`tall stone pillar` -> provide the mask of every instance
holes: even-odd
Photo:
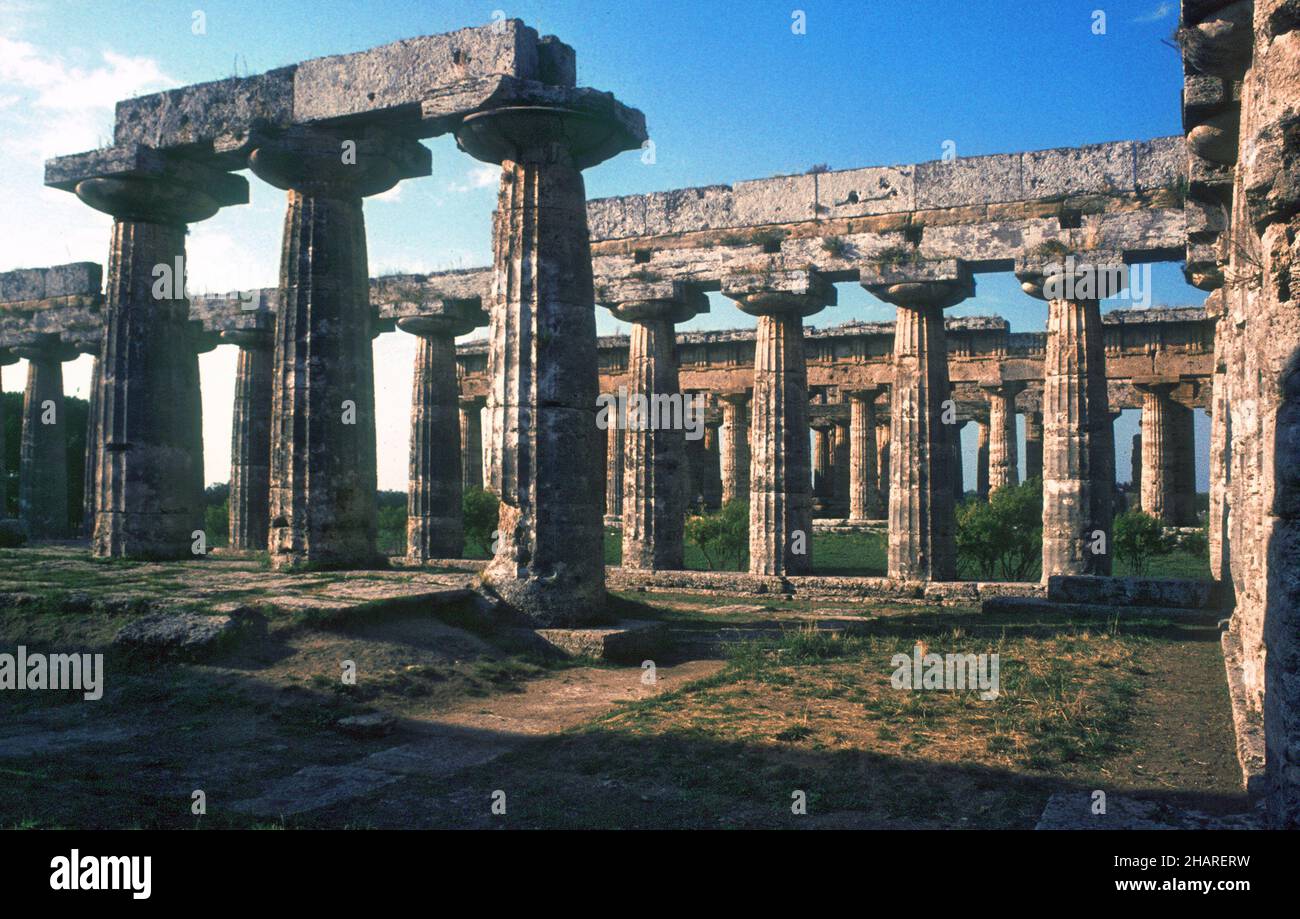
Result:
[[[720,470],[722,482],[722,501],[724,505],[736,500],[749,501],[750,454],[749,435],[748,396],[746,392],[720,394],[719,399],[722,405],[723,421],[719,428]]]
[[[287,193],[280,275],[280,301],[274,357],[269,546],[274,569],[364,567],[383,563],[376,546],[376,461],[373,364],[373,313],[370,298],[363,198],[391,189],[400,179],[429,174],[430,152],[417,142],[359,126],[355,131],[297,128],[256,148],[248,159],[254,174]]]
[[[76,355],[55,341],[48,344],[13,349],[17,355],[28,360],[28,372],[24,400],[20,455],[19,518],[28,539],[65,539],[69,534],[67,483],[67,457],[68,427],[65,419],[62,368],[61,362]]]
[[[1108,575],[1111,571],[1114,468],[1113,430],[1108,403],[1104,345],[1099,300],[1066,299],[1065,293],[1086,283],[1096,284],[1096,279],[1086,280],[1082,273],[1093,269],[1077,266],[1073,288],[1062,264],[1032,265],[1022,262],[1016,271],[1025,292],[1049,302],[1042,410],[1044,419],[1043,582],[1053,575],[1072,574]],[[1089,261],[1096,270],[1106,270],[1106,262]]]
[[[104,158],[102,150],[47,162],[46,184],[75,192],[83,202],[114,217],[103,313],[105,328],[99,356],[98,441],[94,554],[100,557],[171,559],[192,557],[193,532],[203,525],[202,424],[197,349],[184,287],[186,225],[212,217],[221,207],[248,202],[248,185],[244,178],[186,162],[173,162],[143,146],[114,148],[114,157]]]
[[[1026,413],[1025,419],[1026,479],[1042,479],[1043,469],[1043,418],[1042,411]]]
[[[229,542],[233,549],[266,551],[268,547],[271,449],[271,417],[274,370],[274,336],[268,329],[261,331],[228,331],[222,333],[222,341],[239,346],[233,413],[229,505]]]
[[[952,487],[955,503],[961,503],[965,498],[964,461],[962,442],[962,433],[967,423],[959,420],[952,426],[951,433],[952,461]]]
[[[705,507],[712,510],[720,508],[722,503],[721,496],[722,492],[719,423],[706,420],[703,431],[703,467],[704,473],[703,490]]]
[[[822,417],[811,420],[813,473],[812,480],[812,511],[815,517],[826,517],[830,515],[834,486],[834,423],[831,419]]]
[[[495,418],[490,437],[498,459],[492,474],[501,499],[498,548],[484,573],[484,583],[509,606],[543,626],[583,623],[601,615],[606,601],[597,417],[598,375],[591,254],[587,224],[586,195],[581,171],[625,149],[636,149],[645,138],[643,118],[605,95],[578,89],[567,102],[487,111],[467,117],[455,131],[459,146],[477,159],[503,166],[496,213],[494,217],[494,269],[489,354]]]
[[[883,414],[877,414],[877,468],[882,511],[887,517],[890,500],[891,465],[890,461],[892,429],[892,395],[890,401],[891,409]]]
[[[989,492],[993,492],[1006,485],[1017,485],[1019,481],[1019,466],[1015,403],[1016,397],[1024,387],[1023,383],[1006,381],[997,385],[984,387],[989,399],[990,409],[989,422],[988,475]]]
[[[7,457],[5,434],[5,418],[4,399],[0,397],[0,520],[8,519],[8,482]],[[0,368],[16,363],[20,358],[8,348],[0,348]],[[1,381],[0,383],[0,394],[4,393]]]
[[[481,419],[484,401],[483,397],[464,397],[459,400],[459,419],[462,485],[464,489],[483,488],[484,483],[483,466],[483,444]]]
[[[847,392],[850,406],[849,433],[849,520],[853,523],[861,523],[871,519],[878,519],[882,513],[877,465],[877,429],[875,399],[880,391],[877,387]]]
[[[98,405],[101,374],[97,349],[92,365],[91,378],[89,387],[83,470],[83,509],[81,531],[80,535],[89,540],[93,539],[95,521],[97,468],[99,455],[99,418]],[[0,517],[3,517],[3,486],[0,484]],[[0,479],[3,479],[3,462],[0,460]],[[0,437],[0,451],[3,451],[3,441]],[[0,426],[3,426],[3,417],[0,413]]]
[[[408,470],[407,558],[416,562],[461,556],[464,546],[461,423],[454,339],[475,329],[485,318],[479,308],[453,302],[438,303],[438,313],[398,319],[398,329],[418,337],[414,369]]]
[[[896,306],[891,438],[888,573],[891,578],[911,580],[950,580],[956,577],[954,518],[952,426],[942,423],[944,403],[951,396],[943,310],[974,294],[974,281],[965,263],[952,260],[895,266],[873,265],[862,267],[862,285],[879,298]]]
[[[1194,409],[1175,401],[1171,401],[1170,410],[1171,423],[1170,432],[1173,448],[1173,471],[1174,517],[1175,525],[1184,527],[1197,525],[1196,497]]]
[[[1142,468],[1142,435],[1140,431],[1133,435],[1131,443],[1131,468],[1130,472],[1131,478],[1130,491],[1136,501],[1130,501],[1130,510],[1134,507],[1141,508]]]
[[[802,319],[837,301],[834,286],[813,270],[774,270],[724,277],[722,288],[747,313],[757,316],[751,439],[750,496],[750,573],[776,576],[806,574],[812,570],[812,522],[807,375],[803,344]]]
[[[1141,422],[1141,507],[1143,512],[1170,526],[1176,525],[1177,518],[1176,495],[1176,475],[1177,449],[1174,442],[1174,421],[1172,416],[1175,405],[1168,396],[1177,384],[1176,380],[1153,380],[1134,380],[1134,385],[1142,394],[1143,400]]]
[[[624,469],[625,465],[624,443],[625,431],[621,426],[618,417],[610,417],[606,435],[606,470],[605,525],[621,525],[623,513]]]
[[[986,418],[976,418],[975,422],[977,430],[976,475],[977,498],[981,501],[987,501],[990,489],[990,424]]]
[[[836,418],[833,434],[833,485],[832,516],[841,519],[848,517],[850,480],[850,439],[849,428],[850,418]]]
[[[709,307],[705,294],[676,282],[623,282],[599,290],[597,299],[609,305],[615,317],[632,325],[628,361],[629,376],[627,429],[624,435],[625,465],[623,489],[622,567],[643,570],[683,569],[684,527],[686,508],[686,430],[702,420],[702,416],[690,419],[685,416],[687,404],[679,390],[675,326]]]

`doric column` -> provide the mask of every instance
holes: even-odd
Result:
[[[464,489],[483,488],[484,484],[483,467],[482,410],[486,401],[480,396],[462,397],[459,401],[459,418],[462,485]]]
[[[683,533],[686,509],[686,429],[703,420],[702,397],[698,406],[699,418],[686,418],[687,402],[679,390],[675,326],[709,307],[705,294],[676,282],[619,282],[597,292],[598,301],[609,305],[614,317],[632,324],[629,348],[627,429],[624,434],[625,465],[623,494],[622,566],[637,570],[683,569]]]
[[[735,500],[748,501],[750,465],[748,393],[742,391],[738,393],[724,393],[719,395],[724,419],[719,429],[720,469],[722,484],[722,501],[724,505]]]
[[[268,547],[271,444],[271,419],[274,355],[274,337],[270,329],[254,331],[228,331],[222,333],[222,340],[239,347],[233,408],[229,505],[229,544],[234,549],[266,551]]]
[[[892,420],[891,416],[892,406],[892,394],[890,400],[890,409],[883,414],[877,414],[877,468],[882,512],[887,519],[890,497],[891,461],[890,463]]]
[[[605,508],[605,524],[621,524],[623,513],[624,472],[625,464],[624,443],[625,433],[617,417],[611,417],[606,431],[606,466],[605,483],[606,487]]]
[[[965,499],[964,460],[962,445],[962,435],[966,422],[959,420],[952,426],[951,433],[952,461],[952,487],[955,503],[960,503]]]
[[[812,431],[812,459],[813,465],[812,488],[812,509],[815,517],[825,517],[829,514],[833,497],[834,452],[834,422],[829,418],[822,417],[813,419],[810,423]]]
[[[6,519],[8,515],[8,486],[7,453],[5,434],[5,418],[4,399],[0,396],[0,520]],[[20,358],[8,348],[0,348],[0,368],[16,363]],[[4,393],[2,383],[0,383],[0,394]]]
[[[1019,480],[1017,431],[1015,421],[1015,398],[1024,387],[1022,382],[1005,381],[1000,384],[984,387],[989,399],[988,485],[990,493],[1006,485],[1017,485]]]
[[[879,518],[882,512],[877,464],[877,428],[875,400],[880,390],[874,387],[847,392],[850,408],[849,433],[849,521],[856,523]]]
[[[494,272],[488,365],[492,382],[494,479],[501,501],[497,552],[484,572],[484,585],[540,626],[587,622],[605,611],[605,578],[597,416],[598,376],[592,268],[582,170],[624,149],[636,149],[645,138],[643,118],[604,95],[575,90],[571,102],[487,111],[467,117],[456,130],[458,145],[477,159],[503,166],[494,226]],[[602,110],[578,110],[588,103]]]
[[[862,267],[862,285],[876,296],[896,306],[891,437],[888,573],[891,578],[914,580],[954,580],[956,573],[954,518],[952,426],[943,423],[944,402],[951,396],[943,310],[974,294],[974,281],[965,263],[949,260],[898,265],[871,265]]]
[[[719,433],[719,422],[706,419],[703,430],[702,456],[704,477],[703,484],[704,505],[709,509],[719,509],[722,503],[721,496],[722,491],[721,478]],[[703,401],[704,395],[701,393],[696,396]]]
[[[750,491],[750,573],[777,576],[809,573],[812,568],[812,521],[807,379],[803,342],[802,319],[837,301],[834,286],[814,271],[772,269],[759,273],[735,275],[723,279],[722,291],[748,313],[757,316],[751,444]]]
[[[458,558],[463,550],[464,533],[463,522],[462,455],[460,437],[460,412],[454,339],[471,331],[486,319],[477,307],[455,302],[438,303],[438,313],[398,319],[397,327],[418,337],[414,368],[408,472],[407,559],[418,562],[440,558]]]
[[[83,469],[83,491],[81,536],[86,539],[93,540],[95,522],[97,469],[99,456],[99,413],[98,408],[101,376],[97,348],[92,364],[91,378],[89,386]],[[0,517],[3,517],[3,490],[0,486]],[[3,478],[3,463],[0,461],[0,478]],[[0,438],[0,450],[3,450],[3,442]],[[3,418],[0,414],[0,425],[3,425]]]
[[[1043,416],[1041,411],[1025,413],[1025,424],[1026,474],[1027,479],[1041,479],[1043,472]]]
[[[61,362],[75,357],[75,352],[56,341],[14,349],[15,353],[28,361],[27,383],[24,395],[20,450],[19,519],[29,539],[60,539],[69,536],[67,484],[67,455],[68,427],[65,421],[63,383]]]
[[[1114,466],[1113,430],[1109,412],[1100,308],[1098,299],[1068,299],[1071,290],[1097,290],[1097,280],[1088,273],[1106,270],[1104,261],[1087,265],[1076,263],[1031,264],[1021,261],[1016,272],[1026,293],[1049,302],[1042,408],[1044,420],[1043,581],[1058,574],[1109,574],[1111,570]]]
[[[1174,428],[1173,409],[1177,407],[1168,396],[1177,384],[1177,380],[1134,379],[1134,387],[1142,393],[1141,440],[1141,511],[1168,525],[1175,525],[1177,518],[1176,496],[1177,450],[1174,443]]]
[[[354,131],[296,128],[252,151],[249,162],[254,174],[287,193],[279,287],[281,299],[274,355],[272,414],[269,547],[274,568],[361,567],[382,563],[376,548],[376,471],[372,329],[363,198],[390,189],[403,178],[429,174],[429,151],[417,142],[358,127]]]
[[[221,207],[248,202],[248,185],[244,178],[186,162],[173,162],[147,147],[136,146],[61,158],[47,163],[46,184],[74,191],[83,202],[114,217],[103,313],[105,325],[99,363],[96,519],[93,546],[95,556],[164,559],[192,557],[193,532],[203,526],[202,421],[196,335],[191,326],[184,285],[186,225],[212,217]]]
[[[847,518],[849,509],[850,469],[850,441],[849,428],[850,418],[836,418],[833,434],[833,488],[832,515],[837,518]]]
[[[1140,431],[1133,435],[1131,443],[1131,485],[1130,490],[1136,501],[1136,506],[1140,508],[1142,477],[1142,435]],[[1134,507],[1134,502],[1130,501],[1130,507]]]
[[[1194,409],[1172,400],[1169,408],[1171,417],[1170,435],[1173,451],[1173,464],[1174,526],[1194,526],[1197,522],[1196,501]]]
[[[977,480],[976,485],[978,500],[987,501],[990,488],[990,425],[987,418],[975,418],[977,433],[976,474]]]

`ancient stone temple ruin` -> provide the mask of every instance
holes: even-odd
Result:
[[[749,574],[796,587],[813,569],[813,518],[887,528],[890,582],[955,581],[954,504],[969,490],[982,497],[1019,481],[1021,418],[1026,476],[1043,480],[1042,577],[1111,574],[1112,519],[1117,509],[1114,420],[1126,408],[1142,411],[1128,501],[1174,527],[1194,522],[1193,410],[1211,414],[1210,567],[1236,605],[1225,640],[1229,674],[1266,735],[1266,804],[1276,825],[1300,824],[1300,321],[1290,269],[1296,248],[1300,17],[1286,0],[1183,0],[1184,136],[805,174],[588,201],[582,172],[647,140],[643,116],[606,93],[577,87],[574,50],[517,22],[423,38],[120,102],[112,147],[49,160],[45,182],[114,217],[106,270],[84,263],[0,274],[0,366],[27,358],[19,514],[28,538],[67,537],[64,428],[40,420],[62,397],[60,363],[86,352],[97,358],[87,439],[86,532],[98,557],[187,558],[202,521],[203,462],[197,354],[224,343],[240,348],[232,441],[231,542],[288,569],[377,565],[373,337],[396,330],[419,337],[411,417],[407,557],[416,564],[461,554],[461,489],[483,485],[502,499],[495,554],[484,572],[484,589],[537,626],[571,626],[598,619],[605,601],[604,526],[621,527],[623,568],[654,572],[683,568],[683,528],[689,509],[749,501]],[[502,167],[490,268],[370,279],[362,201],[431,170],[424,139],[450,133],[468,156]],[[188,225],[249,201],[244,169],[287,196],[278,286],[205,298],[158,285],[158,266],[180,266]],[[1182,262],[1204,306],[1102,311],[1095,282],[1156,262]],[[1001,317],[946,317],[991,272],[1013,272],[1027,297],[1044,301],[1045,331],[1013,333]],[[599,411],[603,396],[621,394],[700,407],[698,433]],[[897,310],[894,323],[837,322],[835,284],[856,283]],[[676,327],[707,309],[712,292],[756,319],[753,328],[698,333]],[[977,481],[962,482],[959,433],[978,428]],[[632,325],[630,336],[597,338],[597,307]],[[486,338],[457,345],[454,339],[486,326]]]

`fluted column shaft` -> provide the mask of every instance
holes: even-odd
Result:
[[[943,308],[935,304],[912,306],[897,304],[894,351],[895,374],[891,411],[891,466],[888,567],[889,577],[913,580],[949,580],[955,578],[955,546],[953,534],[953,515],[951,426],[942,423],[943,404],[950,392]]]
[[[803,574],[811,571],[812,513],[810,487],[810,451],[807,414],[807,375],[803,343],[802,317],[796,313],[776,313],[757,316],[750,475],[750,573],[770,575]],[[801,534],[806,552],[802,554],[793,551],[795,534]]]
[[[1141,507],[1143,512],[1158,519],[1167,525],[1174,525],[1177,519],[1176,502],[1176,458],[1173,437],[1172,405],[1166,387],[1152,387],[1144,390],[1141,420]]]
[[[891,465],[890,461],[892,432],[892,395],[891,398],[891,410],[884,415],[877,418],[877,469],[882,510],[883,515],[887,518],[890,499]]]
[[[1041,479],[1043,474],[1043,417],[1041,412],[1033,412],[1025,414],[1025,429],[1026,475],[1027,479]]]
[[[812,494],[814,510],[824,515],[828,509],[833,493],[833,470],[834,460],[833,425],[828,419],[820,419],[812,424]]]
[[[987,501],[990,489],[990,426],[987,420],[977,419],[976,423],[977,433],[976,473],[977,477],[977,495],[980,501]]]
[[[101,377],[99,359],[97,353],[93,359],[89,391],[84,453],[83,476],[83,510],[81,534],[85,539],[93,539],[95,522],[97,469],[99,456],[99,440],[98,431],[99,417],[98,408],[100,381]],[[0,516],[3,516],[3,489],[0,487]],[[3,464],[0,462],[0,478],[3,478]],[[3,443],[0,439],[0,450],[3,450]],[[3,425],[3,419],[0,415],[0,425]]]
[[[67,467],[67,426],[65,422],[62,369],[59,357],[33,352],[19,352],[29,360],[25,393],[20,453],[19,518],[28,537],[32,539],[56,539],[68,536]]]
[[[625,434],[616,417],[611,417],[606,432],[606,485],[605,514],[607,518],[621,522],[623,514],[624,474],[625,464],[624,441]]]
[[[962,451],[962,432],[965,426],[964,422],[959,422],[951,428],[952,466],[952,487],[955,504],[964,500],[965,496],[964,469],[964,459]]]
[[[1013,384],[1003,384],[1002,386],[989,388],[989,405],[988,486],[990,493],[1006,485],[1017,485],[1019,481],[1019,461],[1016,425],[1015,398],[1021,387]]]
[[[848,425],[848,419],[838,419],[832,432],[833,446],[832,481],[833,487],[831,508],[835,517],[847,517],[849,506],[850,474],[850,441]]]
[[[240,345],[236,373],[231,444],[231,462],[229,504],[231,548],[266,551],[268,547],[271,449],[271,418],[274,365],[273,344],[269,336],[263,341],[249,341]]]
[[[881,507],[877,466],[877,441],[875,395],[873,391],[869,393],[850,393],[849,454],[849,520],[856,522],[878,518],[881,514]]]
[[[459,435],[461,418],[459,406],[454,335],[446,334],[422,334],[417,336],[412,398],[408,486],[407,557],[417,562],[437,558],[458,558],[463,551],[462,458]]]
[[[722,489],[718,424],[706,423],[703,432],[702,457],[704,503],[706,508],[715,509],[720,507],[722,503],[721,497]]]
[[[481,417],[482,404],[479,400],[466,400],[459,404],[459,418],[462,484],[465,489],[482,488],[484,483],[483,468],[483,450]]]
[[[1043,580],[1055,574],[1109,574],[1111,569],[1111,534],[1114,463],[1113,431],[1108,407],[1100,310],[1098,301],[1050,299],[1043,399],[1044,445]],[[1104,551],[1093,551],[1103,546],[1095,534],[1104,533]]]
[[[586,195],[581,173],[560,144],[521,148],[522,160],[504,160],[494,231],[494,285],[490,332],[489,371],[494,389],[493,476],[501,499],[498,550],[484,573],[484,582],[510,605],[540,624],[558,625],[588,621],[603,609],[605,594],[599,436],[596,422],[598,373],[591,257],[586,220]]]
[[[686,442],[683,428],[661,424],[652,407],[663,397],[671,397],[679,392],[674,323],[668,318],[643,318],[632,323],[628,361],[629,399],[635,403],[644,398],[645,413],[630,410],[625,435],[625,466],[623,503],[622,566],[648,570],[683,568],[683,534],[686,506],[685,478]]]
[[[747,398],[742,394],[738,396],[727,394],[721,397],[723,420],[719,429],[720,469],[722,484],[722,501],[724,505],[735,500],[747,501],[749,496],[750,450]]]

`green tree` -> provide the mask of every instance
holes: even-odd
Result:
[[[960,505],[957,511],[956,540],[959,564],[986,579],[998,578],[1009,581],[1025,580],[1032,576],[1041,559],[1042,531],[1042,485],[1040,480],[1032,479],[1018,485],[1003,486],[992,493],[987,502],[973,500]]]
[[[685,537],[699,547],[710,569],[743,570],[748,565],[749,505],[743,501],[732,501],[716,512],[689,517],[686,523]]]
[[[1113,529],[1114,535],[1113,539],[1116,556],[1126,563],[1131,573],[1141,576],[1146,574],[1151,558],[1172,553],[1176,541],[1166,536],[1161,523],[1158,519],[1135,509],[1115,517]]]
[[[493,535],[498,526],[499,500],[494,494],[480,487],[470,487],[464,491],[462,503],[463,507],[464,529],[467,555],[470,544],[474,544],[480,556],[490,556],[492,552]]]

